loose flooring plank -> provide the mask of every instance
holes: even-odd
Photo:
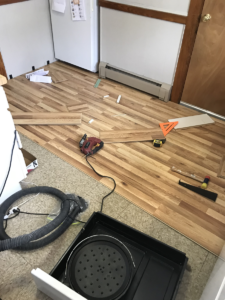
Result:
[[[161,129],[149,129],[131,130],[111,131],[101,131],[100,133],[100,137],[104,142],[105,143],[117,143],[126,142],[147,141],[151,141],[155,139],[163,139],[165,138],[163,134]]]
[[[14,119],[14,124],[17,125],[80,125],[81,123],[81,119],[45,119],[47,120],[41,119]]]
[[[73,112],[85,112],[91,109],[90,108],[87,104],[81,104],[79,105],[67,106],[68,110],[68,111]]]
[[[64,113],[59,112],[55,113],[12,113],[13,120],[14,119],[43,119],[73,119],[71,118],[77,119],[81,119],[82,115],[81,113],[70,113],[68,112]]]
[[[223,155],[222,160],[221,158],[219,170],[217,176],[225,179],[225,155]]]
[[[91,162],[98,172],[114,178],[117,184],[116,192],[123,196],[131,202],[218,256],[221,252],[225,239],[225,231],[224,227],[225,219],[225,179],[217,177],[220,161],[224,153],[225,122],[212,118],[215,123],[199,127],[191,127],[180,130],[173,130],[166,136],[167,142],[160,148],[155,148],[150,141],[122,143],[106,143],[103,148],[94,158],[90,158]],[[99,75],[75,67],[65,63],[57,61],[47,66],[50,72],[61,72],[67,81],[49,85],[30,83],[23,75],[9,81],[4,87],[10,104],[10,110],[16,112],[46,112],[51,115],[55,111],[63,112],[69,107],[81,108],[89,107],[89,110],[83,112],[81,125],[17,126],[18,131],[69,163],[110,188],[114,187],[112,181],[106,178],[100,178],[90,169],[79,148],[79,141],[85,133],[89,136],[99,137],[101,131],[111,132],[122,130],[146,130],[159,129],[159,122],[166,122],[170,118],[182,118],[190,116],[199,116],[198,112],[171,102],[165,103],[149,95],[107,79],[102,79],[97,89],[93,87]],[[171,171],[172,165],[203,177],[210,175],[209,190],[218,193],[218,197],[215,203],[178,185],[180,175]],[[198,183],[188,178],[184,179],[189,183],[194,185]],[[120,104],[115,103],[118,95],[122,95]],[[94,123],[88,124],[89,119],[94,119]],[[107,99],[102,97],[111,94]]]
[[[64,76],[62,72],[56,72],[58,71],[52,72],[51,70],[50,75],[52,77],[52,81],[55,83],[64,82],[62,81],[67,81],[68,79]]]
[[[82,114],[78,113],[22,113],[14,113],[13,111],[12,115],[14,122],[15,125],[67,125],[80,125],[81,123]]]

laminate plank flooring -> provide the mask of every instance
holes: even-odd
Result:
[[[117,184],[116,192],[120,194],[136,205],[194,241],[216,255],[220,255],[225,239],[225,179],[217,177],[225,147],[225,121],[212,118],[216,123],[196,128],[188,128],[181,130],[172,130],[166,137],[166,143],[160,148],[154,148],[150,141],[106,144],[102,150],[90,160],[96,170],[101,174],[113,177]],[[4,87],[9,103],[10,111],[19,113],[26,112],[82,112],[82,125],[37,126],[23,125],[16,126],[18,131],[69,163],[110,188],[114,187],[110,179],[99,177],[90,169],[79,148],[79,141],[84,134],[99,137],[99,133],[103,131],[136,130],[150,130],[159,128],[159,123],[163,123],[170,119],[198,115],[198,112],[171,102],[165,103],[151,96],[110,80],[102,79],[97,89],[93,87],[99,75],[61,62],[56,62],[44,67],[52,73],[60,74],[67,80],[59,83],[46,84],[29,82],[23,75],[9,81]],[[200,186],[198,182],[171,171],[172,165],[187,172],[196,174],[201,177],[210,176],[208,190],[218,193],[218,197],[215,203],[178,185],[179,178],[192,185]],[[122,95],[120,103],[116,103],[118,95]],[[90,119],[94,119],[93,123],[89,124]],[[103,97],[109,95],[108,99]],[[109,197],[106,201],[111,201]]]

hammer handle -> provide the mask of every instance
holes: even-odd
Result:
[[[191,178],[202,183],[204,180],[205,179],[197,175],[193,174],[183,171],[180,170],[173,166],[172,168],[171,166],[171,170],[178,173],[190,178]]]

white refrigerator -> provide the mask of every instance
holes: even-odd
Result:
[[[72,20],[72,13],[71,4],[74,0],[65,0],[65,12],[59,12],[52,9],[54,0],[50,0],[50,7],[53,37],[55,56],[56,59],[66,62],[85,69],[94,72],[98,72],[99,54],[99,8],[97,4],[97,0],[84,0],[80,2],[84,5],[85,20]]]

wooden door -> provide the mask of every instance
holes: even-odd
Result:
[[[221,115],[225,116],[225,0],[205,0],[202,16],[209,14],[211,15],[211,19],[205,22],[201,21],[199,27],[195,43],[189,68],[181,101],[185,102]]]

